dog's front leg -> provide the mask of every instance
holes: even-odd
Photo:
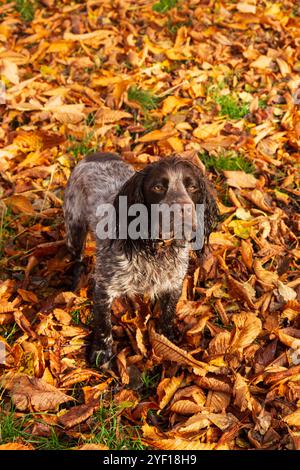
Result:
[[[99,366],[107,362],[112,357],[112,342],[113,344],[112,336],[111,313],[111,303],[105,289],[96,283],[94,290],[93,311],[93,324],[92,339],[88,351],[88,355],[89,361],[97,366]]]
[[[159,320],[159,324],[158,324],[160,332],[166,336],[171,340],[175,339],[177,335],[175,334],[174,327],[174,321],[176,313],[176,306],[178,301],[181,294],[181,289],[175,289],[171,292],[164,292],[159,295],[160,309],[161,311]]]

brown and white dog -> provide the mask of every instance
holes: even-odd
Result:
[[[152,300],[159,300],[161,311],[159,326],[161,332],[170,338],[173,338],[173,321],[184,278],[188,268],[191,239],[183,237],[171,239],[174,234],[174,224],[170,231],[171,240],[165,244],[161,229],[155,239],[148,235],[149,229],[144,230],[144,235],[122,238],[117,228],[112,239],[97,236],[97,228],[103,229],[104,221],[98,210],[99,206],[110,204],[116,209],[116,226],[122,215],[119,208],[120,196],[126,196],[128,208],[136,204],[143,204],[149,211],[149,224],[151,225],[151,206],[173,206],[192,208],[192,226],[198,223],[203,225],[203,240],[207,241],[217,219],[218,210],[209,184],[203,176],[198,166],[179,156],[172,156],[146,166],[142,171],[136,172],[115,153],[97,153],[88,156],[75,167],[68,182],[65,193],[64,210],[68,246],[74,258],[74,275],[76,281],[82,269],[82,253],[88,230],[96,237],[96,258],[93,309],[94,320],[92,338],[89,349],[89,358],[92,363],[102,364],[108,361],[112,355],[112,345],[111,306],[114,299],[118,297],[148,294]],[[203,220],[196,220],[194,210],[197,204],[203,207]],[[129,224],[132,217],[126,213],[126,220]]]

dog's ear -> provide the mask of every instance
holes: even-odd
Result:
[[[203,179],[205,190],[205,194],[204,205],[205,203],[204,212],[204,233],[206,242],[208,242],[209,235],[213,230],[217,224],[219,216],[219,211],[216,203],[215,192],[210,182],[205,179]]]
[[[128,211],[130,207],[134,204],[144,204],[144,200],[143,185],[145,173],[144,171],[140,171],[133,174],[133,176],[124,184],[115,198],[114,203],[115,212],[116,216],[116,235],[117,239],[112,242],[111,246],[117,246],[117,248],[119,244],[120,228],[121,220],[126,224],[125,228],[127,233],[128,226],[133,217],[128,216]],[[122,240],[122,245],[123,249],[129,258],[131,258],[133,250],[137,247],[139,240],[132,240],[128,237],[124,240]],[[125,202],[125,207],[123,206],[124,213],[121,214],[122,206],[120,203],[121,199],[119,198],[124,196],[128,198]]]
[[[137,204],[138,203],[143,204],[144,202],[143,186],[144,176],[145,176],[143,171],[135,173],[123,186],[120,190],[115,200],[115,207],[118,202],[118,198],[121,196],[127,196],[127,203],[128,207],[133,204]]]

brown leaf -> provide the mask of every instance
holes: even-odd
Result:
[[[227,280],[228,288],[229,288],[232,295],[236,298],[245,301],[250,308],[255,309],[254,300],[255,302],[255,291],[252,286],[248,283],[244,282],[245,283],[242,283],[233,278],[231,275],[227,274],[226,278]]]
[[[137,327],[136,332],[136,338],[137,344],[139,351],[144,355],[142,356],[147,356],[147,350],[144,344],[143,335],[139,327],[138,329]]]
[[[28,215],[32,215],[36,214],[31,203],[25,196],[21,195],[15,195],[6,199],[5,202],[8,206],[9,207],[11,207],[14,212]]]
[[[224,171],[224,175],[226,176],[228,185],[237,188],[255,188],[258,181],[252,174],[245,173],[244,171]]]
[[[200,412],[203,408],[204,407],[190,400],[179,400],[177,401],[171,405],[170,409],[174,412],[179,414],[188,415],[193,415]]]
[[[230,394],[232,391],[232,386],[230,382],[218,377],[209,377],[205,376],[207,377],[196,378],[196,382],[199,386],[204,388],[210,390],[218,391]]]
[[[235,327],[229,348],[229,350],[231,353],[235,351],[241,350],[253,343],[253,342],[262,331],[262,322],[258,317],[251,313],[241,313],[239,314],[234,314],[232,317]]]
[[[98,379],[102,377],[102,374],[94,370],[86,369],[82,369],[78,368],[78,369],[73,370],[67,374],[64,375],[60,383],[62,388],[69,388],[73,385],[77,383],[84,382],[92,377],[94,378],[98,378]]]
[[[107,381],[101,383],[94,386],[86,386],[82,388],[83,393],[84,395],[84,399],[85,403],[88,403],[94,400],[99,398],[102,394],[104,392],[108,390],[110,384],[113,380],[114,379],[110,378],[106,380]]]
[[[252,405],[250,392],[249,387],[246,381],[240,374],[236,374],[236,379],[234,384],[233,393],[235,397],[234,404],[238,406],[239,407],[241,411],[245,411],[247,409],[252,410]]]
[[[266,270],[262,267],[262,265],[258,259],[255,259],[253,264],[253,268],[256,275],[259,280],[266,284],[271,286],[276,284],[278,280],[278,275],[277,273]]]
[[[18,289],[18,291],[17,291],[20,295],[24,301],[31,303],[37,303],[38,301],[38,299],[35,293],[31,291],[29,291],[22,289]]]
[[[265,211],[270,213],[274,211],[273,210],[266,201],[265,198],[264,194],[261,190],[255,189],[250,192],[243,192],[243,195],[254,204],[259,208]]]
[[[117,364],[122,383],[126,385],[129,384],[130,378],[129,373],[127,369],[127,365],[126,354],[125,355],[126,349],[123,349],[117,356]]]
[[[212,355],[224,355],[227,350],[230,343],[231,334],[227,331],[224,331],[219,333],[210,341],[209,346],[209,353]]]
[[[224,412],[227,408],[229,405],[231,396],[227,393],[216,391],[209,391],[206,402],[205,407],[209,411],[218,413],[219,412]]]
[[[175,362],[181,365],[186,365],[192,367],[194,372],[198,375],[205,375],[207,371],[211,371],[215,370],[215,368],[205,363],[196,360],[188,353],[175,345],[165,337],[163,335],[157,334],[153,328],[150,332],[150,340],[154,351],[157,356],[170,361]]]
[[[36,339],[37,338],[37,334],[33,330],[30,323],[22,312],[23,311],[15,311],[14,314],[14,319],[15,321],[21,329],[31,337]]]
[[[288,328],[279,329],[276,333],[280,341],[287,346],[295,350],[299,349],[300,347],[300,329],[296,329],[291,327],[286,327]]]
[[[19,374],[9,373],[2,378],[2,385],[5,389],[10,391],[12,399],[17,409],[24,411],[26,410],[41,411],[55,410],[61,404],[75,399],[66,395],[56,388],[40,379],[23,374]]]
[[[73,407],[65,413],[59,416],[58,421],[60,425],[67,429],[71,428],[87,420],[100,406],[99,400],[95,400],[95,401],[88,404],[85,404]]]
[[[188,419],[184,424],[178,428],[178,432],[181,434],[197,433],[199,431],[209,426],[210,422],[205,413],[198,413]]]
[[[163,434],[158,431],[155,427],[145,424],[142,428],[145,441],[152,447],[163,450],[212,450],[216,444],[202,443],[198,440],[190,440],[179,438],[165,438]]]

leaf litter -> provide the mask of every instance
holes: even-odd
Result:
[[[12,3],[0,6],[0,68],[6,95],[1,94],[0,167],[0,340],[1,422],[10,413],[26,427],[28,415],[33,436],[40,437],[54,432],[71,449],[133,448],[137,445],[158,449],[299,449],[300,404],[299,199],[300,109],[299,3],[295,0],[272,4],[257,0],[241,2],[222,1],[160,2],[123,0],[119,5],[107,0],[100,2],[29,2],[27,11]],[[196,161],[216,188],[221,218],[200,261],[191,253],[191,266],[177,310],[177,327],[182,337],[176,345],[157,333],[149,319],[152,314],[146,299],[133,307],[116,300],[113,307],[113,328],[116,350],[115,364],[108,370],[95,370],[86,363],[85,352],[91,318],[90,286],[94,253],[93,241],[88,241],[84,255],[89,274],[76,294],[69,291],[69,260],[64,241],[65,234],[62,213],[63,191],[73,166],[88,152],[96,150],[116,151],[137,168],[176,152]],[[0,437],[0,450],[38,448],[22,435]],[[130,436],[128,441],[122,441],[122,434]]]

